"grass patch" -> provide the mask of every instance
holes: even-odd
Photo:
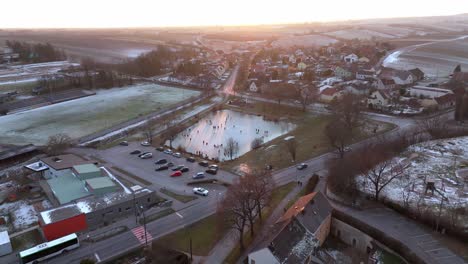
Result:
[[[141,183],[142,185],[147,186],[151,185],[152,183],[133,174],[125,170],[118,167],[112,166],[114,167],[110,167],[113,169]]]
[[[225,232],[218,232],[216,215],[213,214],[189,226],[172,233],[161,238],[156,242],[158,243],[175,249],[180,251],[189,252],[190,238],[192,238],[192,251],[194,255],[204,256],[208,255],[211,250],[216,244]]]
[[[10,238],[12,247],[14,251],[21,251],[30,248],[39,244],[43,243],[44,241],[38,229],[34,229],[32,230],[19,235],[12,238]]]
[[[271,213],[286,196],[295,188],[296,184],[295,182],[293,182],[277,187],[272,193],[271,201],[269,207],[265,208],[264,212],[264,219],[268,219]],[[227,263],[232,264],[236,263],[242,253],[240,250],[240,245],[238,244],[232,250],[226,258],[223,263]],[[250,234],[250,230],[248,227],[247,230],[244,234],[244,241],[246,248],[253,242],[253,238]],[[254,223],[254,229],[257,233],[262,228],[262,224],[259,220]]]
[[[161,188],[160,191],[160,192],[173,198],[183,203],[187,203],[194,200],[198,198],[199,197],[193,196],[183,195],[175,193],[169,190]]]
[[[146,223],[154,221],[158,219],[166,216],[171,214],[175,212],[172,208],[167,208],[163,210],[153,214],[147,215],[146,216]],[[140,217],[139,222],[141,224],[145,223],[144,222],[142,217]]]

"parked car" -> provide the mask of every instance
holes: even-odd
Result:
[[[188,162],[192,162],[192,163],[196,161],[194,157],[189,157],[186,159]]]
[[[191,177],[194,179],[201,179],[205,177],[204,174],[204,172],[199,172]]]
[[[153,157],[153,154],[151,152],[148,152],[141,154],[138,156],[142,159],[148,159]]]
[[[201,161],[197,164],[201,165],[199,166],[208,167],[208,165],[209,165],[207,161]]]
[[[181,153],[177,152],[175,153],[172,154],[172,155],[177,158],[181,158]]]
[[[212,164],[214,165],[209,165],[209,167],[207,168],[217,170],[219,169],[218,165]]]
[[[128,141],[123,141],[118,144],[121,146],[128,146],[129,145]]]
[[[166,164],[168,167],[173,167],[174,165],[174,163],[170,162]]]
[[[161,152],[165,150],[164,149],[161,145],[160,147],[157,147],[156,150]]]
[[[159,171],[168,170],[169,167],[167,165],[163,165],[158,167],[154,170]]]
[[[179,170],[182,172],[188,172],[189,170],[189,168],[188,167],[184,167]]]
[[[155,164],[163,164],[167,163],[167,160],[165,159],[160,159],[156,161]]]
[[[193,188],[194,195],[195,194],[205,196],[207,196],[209,192],[209,191],[203,188],[199,187],[197,187]]]
[[[211,169],[207,169],[206,172],[207,173],[215,175],[217,174],[217,170]]]
[[[302,164],[297,165],[297,169],[300,170],[302,170],[308,167],[308,165],[304,163],[300,163]]]
[[[131,152],[130,151],[130,155],[134,155],[141,154],[141,151],[139,150],[135,150]]]
[[[172,154],[172,150],[168,149],[164,150],[165,155],[166,154],[170,154],[171,155]]]
[[[175,167],[171,170],[176,171],[181,170],[184,166],[185,165],[179,165]]]
[[[169,176],[173,177],[177,177],[182,175],[182,172],[180,171],[176,171],[174,172]]]
[[[142,146],[151,146],[151,143],[147,141],[144,141],[140,143]]]

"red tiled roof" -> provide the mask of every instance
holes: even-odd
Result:
[[[318,192],[314,192],[307,195],[300,197],[286,212],[278,221],[278,222],[282,222],[288,220],[289,220],[293,217],[297,216],[302,210],[304,210],[306,205],[314,198],[317,193]]]

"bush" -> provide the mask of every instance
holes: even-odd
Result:
[[[253,150],[258,148],[262,146],[261,145],[263,144],[263,139],[261,138],[255,138],[251,143],[251,149]]]

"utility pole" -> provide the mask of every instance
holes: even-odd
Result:
[[[136,225],[138,224],[137,209],[136,204],[135,191],[133,191],[133,198],[134,210]]]
[[[145,236],[145,246],[147,249],[148,245],[147,232],[146,223],[146,219],[144,210],[143,206],[140,206],[141,211],[142,209],[143,219],[144,228]]]

